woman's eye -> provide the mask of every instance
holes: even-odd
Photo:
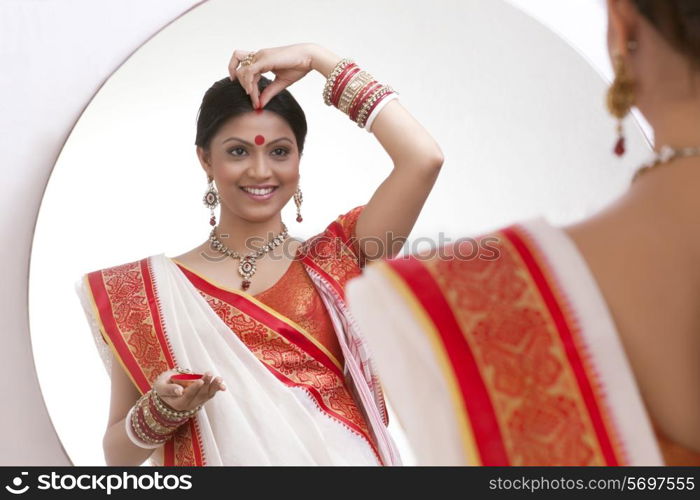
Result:
[[[277,148],[273,150],[272,153],[275,156],[285,156],[290,152],[285,148]]]
[[[244,153],[245,155],[245,149],[241,147],[237,147],[230,150],[229,153],[234,156],[242,156]]]

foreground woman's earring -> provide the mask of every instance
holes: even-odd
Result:
[[[297,214],[296,221],[298,222],[302,222],[303,220],[300,210],[303,199],[302,193],[299,187],[297,189],[294,194],[294,201],[296,205],[297,210]]]
[[[635,98],[634,93],[634,81],[629,75],[623,57],[620,53],[614,53],[613,60],[615,78],[608,90],[607,97],[607,105],[609,112],[618,120],[617,127],[618,138],[613,151],[618,156],[622,156],[625,152],[625,139],[623,133],[622,121],[629,112],[634,103]],[[630,41],[627,46],[632,51],[636,46],[636,42]]]
[[[213,178],[209,176],[208,181],[208,188],[203,197],[203,202],[206,207],[210,209],[210,225],[215,227],[216,223],[216,219],[214,211],[215,207],[219,204],[219,196],[217,191],[213,184]]]

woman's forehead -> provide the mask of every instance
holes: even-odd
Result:
[[[223,124],[218,134],[235,134],[253,137],[260,134],[264,134],[267,136],[276,135],[281,136],[288,135],[292,135],[292,129],[286,121],[276,113],[265,110],[261,113],[253,111],[233,117]]]

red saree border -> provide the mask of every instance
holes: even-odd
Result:
[[[417,257],[388,260],[388,266],[407,287],[407,292],[415,302],[414,309],[430,321],[429,325],[434,327],[432,335],[439,338],[442,345],[437,345],[450,362],[444,368],[446,376],[451,376],[461,392],[455,394],[454,402],[464,409],[478,457],[483,465],[510,465],[512,443],[504,439],[511,434],[502,428],[501,416],[494,411],[500,399],[480,370],[480,351],[471,342],[451,298],[446,296],[440,276]],[[598,462],[608,466],[626,463],[624,451],[617,435],[600,385],[578,323],[563,292],[539,247],[525,230],[516,225],[496,232],[506,245],[502,248],[521,262],[516,265],[526,272],[533,299],[540,304],[533,306],[548,318],[553,346],[566,367],[572,399],[578,401],[580,420],[585,421],[590,444]]]
[[[340,297],[344,299],[345,295],[344,290],[340,284],[333,278],[321,267],[314,261],[312,257],[305,253],[301,260],[305,264],[312,268],[328,282],[333,286],[334,290],[338,293]]]
[[[155,292],[150,263],[150,261],[147,257],[139,262],[141,269],[146,294],[152,318],[158,320],[153,322],[155,328],[155,332],[167,361],[169,367],[175,367],[174,357],[174,353],[170,344],[165,335],[165,330],[162,321],[162,317],[160,303]]]
[[[337,420],[351,432],[367,442],[381,465],[385,465],[375,443],[369,437],[366,432],[353,422],[339,415],[327,406],[318,390],[313,387],[293,381],[278,371],[267,365],[265,365],[271,373],[283,383],[288,386],[293,387],[297,387],[307,392],[313,399],[321,411],[330,417]]]
[[[350,237],[345,232],[342,226],[336,219],[321,233],[309,239],[300,247],[301,253],[301,261],[317,272],[328,282],[332,285],[334,289],[339,295],[341,299],[345,300],[344,284],[339,278],[339,276],[334,276],[332,268],[327,270],[323,265],[324,259],[314,254],[319,252],[319,247],[323,247],[324,240],[334,240],[340,242],[344,250],[352,254],[348,244]],[[353,254],[351,261],[356,264],[360,273],[362,271]],[[346,259],[350,259],[349,255]]]
[[[461,391],[461,402],[468,416],[474,440],[482,465],[506,465],[510,462],[504,446],[499,424],[489,395],[480,373],[471,349],[450,306],[445,299],[440,288],[430,273],[417,258],[402,258],[385,261],[408,285],[421,305],[429,314],[443,343],[447,347],[446,352],[451,364],[451,370]],[[466,367],[466,370],[454,370],[454,366]]]
[[[262,305],[257,304],[255,297],[245,293],[221,288],[185,266],[173,261],[173,262],[198,291],[226,304],[234,310],[240,312],[268,328],[273,333],[278,335],[300,350],[311,359],[317,362],[332,375],[340,386],[345,387],[342,369],[321,349],[295,327],[292,323],[288,323],[270,312]],[[295,381],[277,369],[269,363],[258,357],[263,366],[279,380],[287,386],[299,388],[307,392],[322,413],[335,420],[349,431],[367,442],[380,464],[384,464],[380,454],[368,431],[356,423],[329,407],[320,391],[310,384]],[[348,398],[355,403],[348,392]],[[232,335],[238,335],[232,331]]]
[[[163,368],[170,369],[175,368],[174,355],[163,325],[159,301],[154,284],[150,256],[141,260],[93,272],[87,274],[86,279],[94,308],[105,339],[111,346],[115,355],[141,394],[150,390],[153,382],[144,371],[145,363],[154,361],[145,359],[146,353],[142,353],[144,357],[140,361],[128,346],[115,315],[115,308],[126,308],[129,314],[130,300],[140,307],[138,313],[121,319],[131,328],[140,320],[138,334],[150,338],[159,351],[159,361],[165,363]],[[206,462],[200,431],[196,419],[192,419],[177,430],[172,438],[164,444],[163,454],[164,466],[187,465],[204,466]],[[105,278],[112,279],[120,276],[131,275],[132,281],[123,290],[113,291],[105,282]],[[141,302],[145,297],[146,305]]]
[[[148,391],[151,386],[141,368],[134,357],[120,333],[115,320],[111,302],[104,283],[102,271],[96,271],[88,274],[87,277],[92,297],[99,316],[99,320],[104,329],[104,333],[108,336],[110,343],[135,385],[142,394]]]
[[[242,293],[238,293],[220,288],[179,263],[175,263],[187,278],[194,284],[196,288],[233,306],[259,321],[297,346],[310,356],[318,361],[335,374],[342,377],[342,371],[337,362],[330,358],[328,354],[321,349],[295,327],[272,314],[249,299]]]
[[[627,461],[622,442],[616,434],[607,407],[601,385],[595,371],[591,365],[590,355],[586,348],[586,344],[581,335],[579,323],[573,314],[567,297],[557,280],[550,271],[551,266],[547,259],[525,228],[518,225],[513,225],[501,230],[517,251],[531,275],[556,325],[556,329],[565,351],[587,410],[600,447],[607,466],[624,465]]]

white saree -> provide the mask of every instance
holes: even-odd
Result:
[[[398,465],[400,459],[387,429],[384,402],[373,372],[340,296],[329,291],[333,288],[328,277],[322,277],[324,262],[304,262],[328,308],[346,361],[345,367],[335,366],[324,353],[324,348],[300,327],[244,292],[226,293],[232,305],[204,296],[174,261],[161,254],[135,262],[87,274],[76,288],[90,322],[99,352],[109,374],[112,360],[116,356],[142,394],[147,391],[158,374],[175,366],[189,368],[196,372],[210,371],[224,379],[227,389],[216,394],[189,423],[181,427],[172,440],[152,454],[151,463],[156,465]],[[310,367],[307,371],[294,372],[297,366]]]

